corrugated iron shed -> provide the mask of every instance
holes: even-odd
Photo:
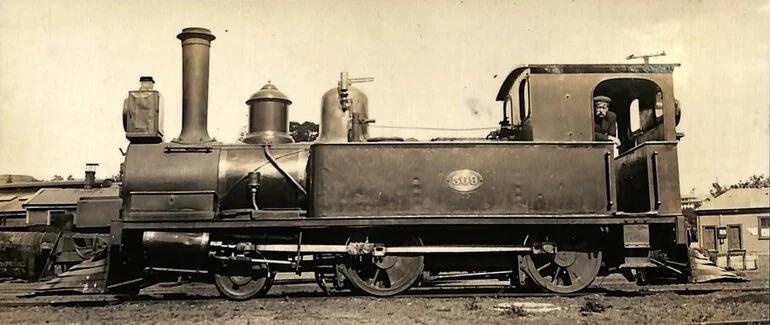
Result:
[[[106,188],[82,189],[56,188],[47,188],[41,189],[22,206],[25,208],[42,208],[54,206],[58,207],[69,206],[74,208],[81,197],[101,197],[118,196],[118,187],[108,187]]]
[[[0,194],[0,217],[17,216],[24,216],[26,212],[23,206],[30,198],[36,194],[36,191],[27,191],[23,192],[6,193]]]
[[[717,197],[706,202],[695,211],[699,212],[704,212],[714,210],[726,210],[745,209],[770,208],[770,188],[739,188],[737,189],[731,189]]]

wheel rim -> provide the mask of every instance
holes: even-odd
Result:
[[[525,257],[525,270],[535,284],[548,291],[559,293],[573,293],[584,289],[592,283],[598,274],[601,265],[602,255],[601,251],[584,251],[573,250],[569,251],[559,251],[555,254],[545,254],[529,255]]]
[[[264,271],[256,271],[252,270],[250,265],[244,263],[235,265],[231,264],[225,267],[216,274],[214,278],[216,287],[223,296],[232,300],[247,300],[252,298],[264,296],[269,290],[273,282],[275,274]]]
[[[390,255],[378,258],[366,255],[360,260],[351,259],[346,265],[346,275],[352,284],[353,284],[359,289],[371,295],[381,297],[397,295],[409,289],[422,274],[424,267],[424,256],[402,256]]]

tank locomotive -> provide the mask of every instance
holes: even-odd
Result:
[[[502,102],[503,118],[499,130],[475,139],[443,139],[435,141],[406,141],[398,137],[370,137],[367,94],[353,84],[372,80],[341,73],[339,83],[322,96],[320,134],[316,142],[294,142],[288,133],[290,99],[270,82],[245,101],[249,109],[249,132],[239,143],[223,143],[209,136],[207,129],[209,58],[214,35],[204,28],[186,28],[178,35],[183,51],[183,106],[181,135],[164,142],[157,90],[130,91],[124,118],[128,147],[122,169],[120,217],[112,222],[108,263],[108,286],[113,291],[135,292],[144,285],[181,277],[213,283],[224,297],[242,301],[267,294],[278,272],[313,273],[323,289],[352,289],[376,296],[396,296],[423,280],[454,274],[498,276],[515,286],[534,287],[559,294],[584,290],[598,276],[619,272],[631,280],[641,279],[649,271],[665,269],[686,275],[686,249],[679,197],[676,124],[679,117],[673,97],[672,64],[591,65],[531,65],[515,68],[504,81],[495,100]],[[610,110],[617,113],[622,144],[617,153],[611,141],[594,141],[592,98],[598,94],[612,98]]]

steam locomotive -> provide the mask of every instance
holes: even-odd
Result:
[[[142,79],[142,88],[130,92],[124,107],[124,126],[129,144],[122,167],[120,217],[110,222],[111,242],[100,263],[107,268],[107,289],[135,294],[142,286],[181,277],[212,283],[227,299],[244,300],[267,294],[278,272],[312,273],[323,289],[357,290],[375,296],[396,296],[423,280],[460,272],[469,276],[499,276],[514,286],[533,287],[560,294],[582,291],[598,276],[619,272],[633,282],[660,271],[687,277],[686,238],[679,194],[676,128],[680,115],[673,93],[673,64],[581,65],[528,65],[515,68],[504,81],[495,99],[502,103],[503,117],[498,130],[474,139],[447,138],[413,142],[396,137],[369,137],[368,96],[353,84],[372,80],[341,73],[339,83],[322,95],[320,134],[316,141],[295,143],[288,133],[290,99],[270,82],[245,101],[249,109],[249,131],[240,143],[222,143],[210,137],[207,130],[209,55],[215,36],[205,28],[186,28],[178,35],[183,51],[183,106],[181,135],[164,142],[158,93],[149,78]],[[593,96],[611,97],[610,110],[616,113],[621,146],[593,139]]]

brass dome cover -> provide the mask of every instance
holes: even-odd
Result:
[[[273,84],[269,83],[260,88],[262,89],[254,94],[246,101],[246,105],[256,101],[285,101],[288,105],[292,103],[286,95],[280,91]]]

